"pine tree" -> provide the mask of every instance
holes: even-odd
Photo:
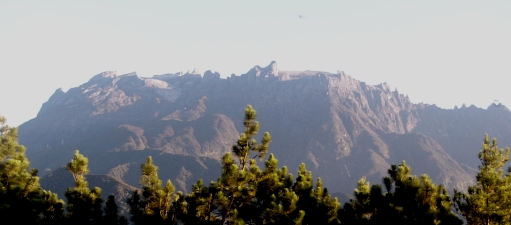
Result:
[[[254,138],[257,134],[259,130],[259,123],[255,120],[257,114],[250,104],[245,108],[244,129],[244,133],[241,133],[239,139],[232,148],[232,156],[229,152],[222,157],[222,171],[221,176],[217,182],[211,183],[210,188],[213,200],[212,201],[214,210],[212,212],[214,218],[208,219],[211,221],[218,220],[222,224],[240,224],[246,221],[250,223],[260,216],[254,216],[253,210],[255,209],[254,200],[257,190],[257,184],[261,176],[262,172],[258,167],[255,158],[263,159],[269,147],[271,141],[271,137],[269,133],[265,132],[259,144]]]
[[[183,221],[186,217],[188,213],[188,202],[186,202],[186,196],[180,191],[179,191],[174,195],[174,199],[172,203],[172,210],[173,208],[172,215],[172,219],[169,220],[176,224],[178,223],[182,224],[184,223]]]
[[[398,221],[398,223],[433,224],[462,224],[462,221],[457,218],[451,211],[451,207],[452,202],[450,197],[446,190],[443,186],[434,184],[428,176],[424,174],[419,177],[414,176],[410,167],[403,161],[399,166],[392,165],[388,172],[390,176],[383,179],[390,180],[395,192],[391,192],[392,187],[387,190],[387,194],[384,198],[390,202],[386,204],[394,206],[389,209],[384,209],[374,221]]]
[[[366,182],[366,178],[362,177],[357,183],[357,187],[354,191],[354,199],[351,199],[350,202],[345,204],[343,208],[338,214],[343,224],[372,224],[370,222],[374,215],[376,211],[374,204],[377,201],[371,201],[371,193],[379,194],[376,192],[371,190],[369,182]]]
[[[102,219],[102,205],[103,201],[101,197],[101,190],[99,187],[95,187],[91,190],[89,189],[88,184],[84,176],[89,173],[88,164],[88,159],[84,156],[80,154],[78,150],[76,150],[73,158],[70,163],[67,164],[67,168],[72,174],[75,181],[75,188],[67,188],[65,195],[68,199],[66,221],[69,224],[86,224],[95,223],[93,224],[101,223]]]
[[[251,159],[258,157],[260,159],[264,158],[265,155],[268,150],[271,139],[269,132],[265,132],[260,144],[253,138],[259,131],[259,122],[255,120],[257,115],[256,110],[253,109],[251,105],[247,105],[245,112],[245,116],[243,124],[244,126],[244,132],[240,134],[240,136],[236,144],[232,148],[233,153],[234,153],[238,160],[238,166],[240,171],[245,170]],[[255,155],[252,158],[250,154],[254,151]]]
[[[176,195],[174,193],[175,188],[169,179],[162,188],[162,182],[158,176],[158,167],[153,162],[152,157],[148,157],[145,163],[141,167],[142,176],[141,176],[140,181],[142,188],[141,194],[139,194],[138,190],[134,191],[128,201],[132,221],[136,224],[152,224],[175,223],[178,221],[175,211],[174,202],[176,197],[182,198],[181,192]]]
[[[479,171],[476,176],[476,185],[469,187],[466,193],[455,190],[454,206],[459,214],[465,218],[468,224],[511,224],[511,169],[504,175],[503,168],[509,160],[510,148],[499,149],[495,138],[490,142],[486,133],[482,147],[478,155],[481,163],[479,167]]]
[[[293,176],[288,171],[286,166],[278,170],[278,160],[271,153],[269,157],[265,162],[265,168],[261,175],[261,178],[257,186],[255,209],[260,218],[254,218],[254,222],[257,224],[300,224],[303,219],[304,213],[303,211],[299,211],[297,205],[298,201],[298,197],[292,189],[293,181]]]
[[[142,201],[141,196],[139,190],[135,190],[127,200],[127,204],[129,205],[130,209],[129,211],[130,215],[130,220],[137,225],[144,224],[144,216],[145,202]]]
[[[16,128],[11,128],[5,124],[6,119],[0,116],[0,217],[5,221],[15,221],[21,224],[35,224],[40,223],[49,224],[58,223],[62,214],[63,208],[63,201],[59,199],[57,195],[49,191],[45,191],[40,187],[39,180],[37,176],[37,170],[29,168],[30,164],[25,154],[25,147],[17,143],[18,136]]]
[[[306,170],[305,163],[301,165],[296,182],[293,184],[293,177],[288,171],[287,167],[278,168],[278,161],[272,153],[265,162],[265,168],[261,171],[256,162],[256,158],[263,159],[267,152],[272,138],[267,131],[259,144],[254,138],[259,130],[259,124],[256,120],[256,112],[249,104],[245,110],[244,131],[232,149],[232,153],[225,154],[221,160],[222,169],[220,178],[206,187],[201,180],[192,186],[192,192],[186,196],[186,204],[179,204],[182,206],[186,205],[181,222],[185,224],[283,224],[287,225],[308,224],[338,224],[337,212],[340,205],[337,200],[329,195],[327,189],[323,187],[321,179],[318,179],[315,189],[311,172]]]
[[[315,218],[316,224],[341,224],[337,217],[337,212],[340,207],[340,203],[339,203],[337,198],[332,198],[328,192],[328,189],[325,187],[323,187],[322,179],[318,178],[316,183],[316,187],[314,191],[314,197],[317,204],[316,209],[312,215],[309,214],[312,222],[312,218]]]
[[[118,225],[129,225],[129,222],[127,218],[123,215],[122,214],[119,218]]]
[[[419,177],[413,176],[411,168],[403,161],[399,166],[392,165],[388,172],[389,176],[383,178],[383,182],[386,189],[386,193],[384,193],[380,185],[373,185],[370,189],[370,184],[366,181],[364,177],[358,182],[358,186],[354,193],[355,197],[350,203],[346,204],[339,214],[343,223],[348,224],[462,224],[462,221],[457,218],[451,211],[451,200],[445,188],[432,182],[426,174]]]
[[[293,185],[293,189],[299,199],[297,204],[299,212],[302,211],[304,215],[302,224],[339,224],[340,222],[337,217],[337,212],[340,206],[340,204],[337,199],[330,196],[327,189],[323,187],[321,178],[318,178],[316,184],[316,188],[314,188],[313,176],[311,171],[307,171],[306,166],[303,162],[299,168],[298,175],[295,184]]]
[[[105,211],[104,219],[103,223],[106,225],[117,225],[119,220],[119,214],[118,216],[119,210],[117,204],[115,200],[115,196],[113,195],[109,195],[105,204],[105,206],[104,213]]]
[[[199,179],[192,187],[192,191],[185,198],[187,204],[186,211],[181,217],[184,224],[211,224],[215,222],[216,218],[213,213],[215,209],[213,202],[213,193],[217,193],[219,190],[210,190],[213,188],[204,187],[203,181]]]
[[[64,201],[61,199],[59,199],[57,194],[53,193],[50,191],[42,190],[42,199],[41,203],[42,205],[40,209],[41,224],[60,224],[60,221],[64,211]]]
[[[222,171],[221,175],[217,182],[212,182],[208,188],[204,187],[201,181],[194,185],[192,193],[187,196],[188,212],[186,223],[207,224],[213,223],[228,224],[338,224],[337,212],[340,205],[337,200],[328,194],[328,190],[324,188],[320,178],[315,189],[312,179],[312,173],[305,168],[305,164],[301,165],[296,182],[293,185],[293,176],[288,173],[287,167],[278,168],[278,161],[272,153],[265,162],[265,169],[261,170],[256,163],[255,158],[263,159],[268,150],[271,137],[267,131],[259,144],[254,138],[259,130],[259,124],[256,120],[256,112],[249,104],[245,111],[244,130],[237,142],[233,147],[232,154],[228,153],[223,156],[221,161]]]

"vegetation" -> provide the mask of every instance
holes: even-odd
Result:
[[[455,189],[455,207],[456,211],[467,220],[468,224],[511,224],[511,167],[504,176],[503,167],[509,160],[509,156],[510,152],[509,148],[503,149],[499,149],[497,145],[497,140],[495,139],[490,143],[488,135],[485,135],[484,142],[481,150],[478,155],[481,163],[479,167],[479,172],[476,176],[476,185],[469,187],[467,193],[460,192]]]
[[[158,168],[150,157],[142,164],[140,182],[142,188],[133,192],[127,201],[129,208],[129,220],[135,224],[331,224],[463,224],[463,219],[469,224],[511,224],[511,169],[505,175],[502,168],[509,160],[509,149],[499,149],[494,138],[491,144],[486,134],[479,156],[481,163],[476,179],[477,183],[465,192],[456,190],[453,200],[444,187],[436,184],[426,175],[414,176],[410,167],[404,161],[398,165],[392,165],[387,176],[382,178],[382,185],[370,185],[363,176],[354,191],[353,199],[341,206],[338,200],[329,195],[328,189],[324,187],[321,178],[314,179],[312,174],[302,162],[294,179],[286,166],[280,167],[273,153],[266,157],[272,138],[267,131],[259,142],[255,138],[259,131],[259,124],[256,120],[257,113],[250,105],[245,109],[244,130],[230,152],[224,155],[221,161],[222,169],[219,179],[207,185],[200,179],[193,185],[190,193],[175,192],[175,187],[169,179],[164,185],[158,174]],[[105,203],[101,197],[100,187],[89,188],[85,175],[89,174],[88,159],[76,150],[74,157],[67,165],[76,185],[65,192],[66,203],[55,194],[40,187],[36,169],[29,169],[29,163],[25,155],[25,148],[17,143],[17,129],[5,126],[5,118],[0,117],[0,215],[4,220],[27,224],[128,224],[128,218],[120,214],[114,195],[109,195]],[[259,167],[257,160],[264,160],[264,168]]]
[[[445,188],[440,185],[434,184],[427,175],[416,177],[411,174],[411,168],[403,161],[399,166],[392,165],[388,172],[389,176],[383,178],[385,189],[384,194],[380,185],[374,185],[370,188],[369,183],[363,178],[358,182],[358,186],[354,194],[355,198],[350,203],[346,203],[341,214],[347,224],[462,224],[462,221],[451,212],[451,200]]]
[[[16,221],[21,224],[52,224],[57,223],[63,212],[64,202],[58,198],[57,194],[44,190],[40,187],[39,180],[37,176],[38,171],[34,169],[29,169],[29,162],[25,154],[25,148],[17,143],[17,128],[11,128],[5,124],[6,120],[4,117],[0,117],[0,217],[5,221]]]
[[[90,190],[88,187],[88,183],[85,178],[85,175],[89,173],[88,166],[88,159],[82,155],[76,149],[74,157],[67,165],[67,169],[71,172],[75,181],[75,188],[68,188],[65,194],[67,200],[67,214],[65,215],[66,223],[71,224],[77,224],[100,223],[102,220],[102,205],[103,201],[101,198],[101,190],[98,186]]]
[[[131,220],[136,224],[158,224],[169,223],[174,224],[178,222],[178,218],[177,217],[180,207],[176,205],[183,196],[181,192],[174,194],[175,188],[170,180],[168,180],[163,188],[162,183],[158,176],[158,167],[154,165],[151,157],[149,157],[141,167],[142,177],[141,175],[140,182],[142,185],[142,190],[141,192],[137,190],[133,192],[131,197],[127,200],[130,207]]]

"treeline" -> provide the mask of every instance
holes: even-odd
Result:
[[[120,214],[113,195],[109,195],[105,203],[101,196],[100,187],[90,188],[84,176],[89,173],[87,158],[76,151],[74,157],[67,166],[75,181],[75,187],[68,188],[65,194],[66,202],[53,192],[41,189],[36,169],[30,169],[24,147],[17,143],[17,128],[9,128],[5,123],[5,118],[0,117],[0,218],[7,223],[32,224],[232,224],[400,224],[463,224],[463,220],[470,224],[511,224],[511,168],[504,175],[503,168],[509,159],[509,149],[499,149],[495,139],[490,142],[487,134],[478,156],[481,162],[476,184],[465,191],[454,190],[455,195],[451,198],[444,186],[435,184],[427,175],[414,176],[410,167],[404,161],[399,165],[393,165],[388,170],[388,176],[382,177],[382,184],[370,185],[363,177],[358,183],[351,200],[343,205],[330,195],[319,177],[315,180],[304,164],[300,165],[295,179],[285,166],[279,168],[277,160],[272,153],[266,158],[271,138],[267,131],[259,142],[254,139],[259,130],[259,124],[256,120],[256,112],[250,105],[245,109],[244,130],[230,152],[225,154],[221,161],[222,171],[217,181],[205,185],[201,179],[193,185],[190,193],[175,192],[174,184],[169,180],[164,183],[158,176],[158,169],[150,156],[141,167],[140,189],[133,192],[127,201],[129,208],[129,219]],[[256,159],[265,160],[263,169],[257,165]]]

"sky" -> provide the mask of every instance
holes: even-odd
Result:
[[[35,117],[43,103],[60,87],[65,91],[88,81],[91,77],[104,71],[117,71],[118,75],[135,72],[142,77],[197,69],[202,72],[208,70],[217,71],[224,77],[243,74],[256,65],[265,66],[276,60],[279,70],[290,71],[313,70],[330,72],[343,71],[357,80],[376,85],[385,82],[410,98],[413,103],[426,103],[449,109],[463,104],[486,108],[496,101],[511,108],[511,0],[461,1],[452,0],[434,1],[393,0],[379,1],[288,1],[203,1],[118,1],[106,0],[72,1],[48,1],[0,0],[0,115],[5,116],[10,126],[17,126]]]

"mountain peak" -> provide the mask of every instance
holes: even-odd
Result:
[[[276,61],[272,61],[269,65],[263,68],[264,67],[256,66],[254,67],[245,74],[243,75],[246,75],[250,77],[263,77],[261,78],[270,77],[276,77],[278,74],[278,70]]]
[[[194,69],[191,73],[189,72],[191,74],[201,75],[200,71],[196,68],[194,68]]]
[[[92,82],[102,79],[107,78],[111,78],[116,76],[116,71],[107,71],[103,72],[92,77],[89,81],[89,82],[93,81]]]
[[[276,61],[272,61],[265,69],[268,68],[270,68],[272,73],[272,74],[276,76],[278,73],[278,69]]]
[[[492,103],[487,109],[487,110],[491,110],[495,111],[500,110],[506,111],[510,111],[506,106],[501,103],[495,104],[497,103]]]
[[[51,112],[51,110],[55,105],[59,104],[60,101],[65,98],[65,93],[62,88],[58,88],[54,93],[49,99],[47,102],[43,103],[43,104],[39,112],[38,111],[38,116],[47,113]]]
[[[122,76],[138,76],[136,72],[133,72],[129,73],[121,75]]]

